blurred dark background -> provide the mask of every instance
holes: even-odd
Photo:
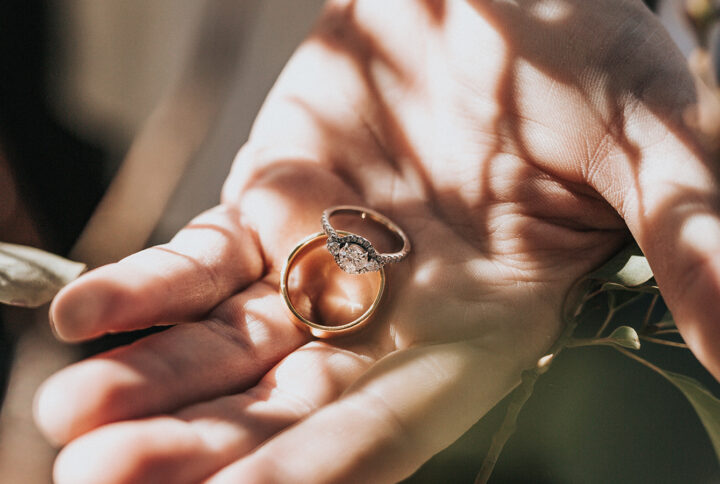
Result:
[[[110,177],[103,176],[104,165],[108,162],[107,154],[101,146],[81,137],[57,119],[52,110],[46,83],[53,82],[49,59],[53,54],[53,48],[49,41],[50,29],[48,2],[8,0],[0,3],[0,150],[16,183],[17,195],[23,202],[34,221],[32,229],[19,233],[0,223],[0,241],[38,245],[57,253],[66,254],[79,234],[107,186]],[[5,394],[13,353],[15,336],[0,318],[0,403]]]

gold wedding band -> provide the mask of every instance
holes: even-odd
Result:
[[[291,252],[282,268],[280,280],[280,291],[294,323],[300,327],[310,331],[312,335],[318,338],[328,338],[351,333],[360,329],[368,322],[379,306],[385,289],[386,281],[384,268],[380,267],[376,272],[379,278],[379,288],[372,304],[357,318],[347,323],[336,325],[330,325],[310,320],[298,311],[290,297],[288,289],[288,279],[294,262],[304,251],[309,250],[324,242],[327,238],[326,233],[320,232],[303,239]],[[347,236],[352,234],[346,232],[336,231],[340,236]]]

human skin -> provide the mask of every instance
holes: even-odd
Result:
[[[644,251],[685,341],[708,370],[719,378],[720,230],[717,175],[696,134],[697,92],[685,62],[653,15],[638,0],[400,1],[330,1],[316,29],[294,55],[269,96],[227,180],[219,206],[197,217],[169,243],[92,271],[64,289],[52,304],[51,317],[58,336],[71,342],[161,324],[178,323],[170,329],[74,365],[52,376],[37,393],[36,421],[49,440],[63,447],[53,475],[58,483],[193,482],[395,482],[407,476],[470,427],[517,384],[522,370],[533,366],[560,334],[562,304],[574,282],[608,258],[633,235]],[[388,269],[389,290],[380,312],[362,332],[334,340],[315,340],[291,323],[278,293],[279,269],[296,242],[319,229],[322,210],[341,203],[373,207],[403,227],[414,244],[410,258]],[[307,300],[317,315],[352,313],[341,283],[333,277],[307,291]]]

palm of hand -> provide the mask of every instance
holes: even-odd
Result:
[[[573,282],[612,253],[627,236],[621,218],[595,191],[613,185],[592,169],[595,158],[613,153],[607,140],[626,137],[617,116],[625,110],[622,86],[590,78],[573,62],[581,57],[537,47],[528,38],[552,43],[551,27],[514,7],[442,2],[417,2],[403,6],[398,15],[380,11],[371,2],[337,3],[291,62],[269,98],[224,190],[222,206],[199,217],[166,246],[149,250],[87,276],[61,293],[53,309],[58,332],[71,340],[163,322],[191,321],[62,371],[47,384],[38,401],[38,421],[51,438],[63,443],[74,439],[59,458],[55,477],[64,482],[144,482],[159,477],[172,482],[195,482],[220,471],[213,482],[259,481],[388,481],[400,479],[467,429],[516,384],[521,370],[533,364],[559,335],[562,300]],[[277,292],[279,268],[297,240],[319,230],[320,212],[329,206],[347,203],[375,207],[405,228],[414,243],[411,259],[388,269],[391,288],[381,312],[364,332],[331,342],[313,342],[289,322]],[[584,24],[603,20],[602,8],[561,3],[575,16],[569,29],[579,36]],[[323,296],[336,289],[331,280],[310,298],[325,310],[343,310],[341,302]],[[620,79],[636,79],[644,67],[613,66]],[[626,7],[651,30],[655,27],[638,7]],[[588,38],[587,56],[599,54]],[[615,31],[615,42],[634,41]]]

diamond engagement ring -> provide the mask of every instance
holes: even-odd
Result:
[[[322,229],[327,238],[327,249],[333,256],[338,266],[348,273],[355,274],[378,271],[386,264],[399,262],[407,256],[411,249],[410,241],[404,231],[395,223],[375,210],[357,206],[344,205],[327,208],[322,215]],[[340,233],[330,224],[330,218],[334,215],[343,213],[359,215],[361,219],[370,219],[382,225],[402,240],[403,244],[401,251],[391,253],[378,253],[369,240],[359,235],[351,233]]]
[[[289,255],[281,271],[280,282],[280,291],[293,322],[304,330],[309,330],[314,337],[321,338],[329,338],[354,332],[361,328],[368,322],[379,306],[384,293],[386,284],[385,273],[382,267],[377,272],[369,277],[377,277],[377,292],[371,304],[357,317],[353,320],[345,323],[334,325],[311,320],[309,316],[304,314],[299,310],[290,293],[289,286],[290,274],[297,259],[305,253],[310,253],[324,242],[327,236],[323,233],[318,233],[310,236],[300,242]],[[341,236],[349,236],[348,232],[336,232]]]

